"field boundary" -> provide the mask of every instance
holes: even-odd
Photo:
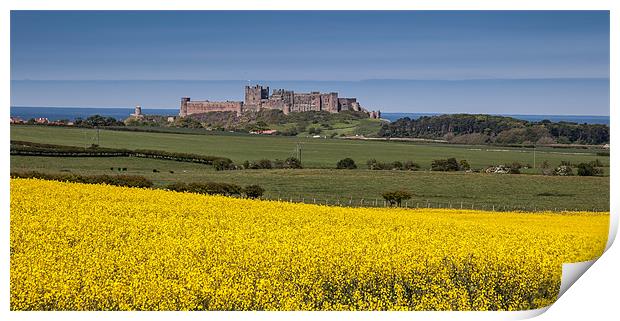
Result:
[[[259,199],[274,201],[332,206],[362,208],[396,208],[421,209],[425,208],[436,209],[454,209],[505,212],[579,212],[587,211],[596,212],[609,212],[609,208],[594,207],[589,208],[553,207],[535,206],[529,205],[515,206],[503,204],[499,202],[475,202],[458,200],[445,202],[440,202],[428,200],[421,198],[407,200],[402,202],[401,206],[390,206],[388,202],[383,199],[378,197],[369,199],[357,198],[342,198],[338,199],[321,197],[314,198],[298,197],[288,197],[281,196],[277,197],[262,197]]]

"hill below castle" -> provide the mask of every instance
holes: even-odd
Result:
[[[377,119],[369,119],[367,113],[360,111],[344,111],[337,113],[332,113],[324,111],[310,111],[285,114],[279,110],[264,109],[257,111],[248,111],[241,113],[221,111],[195,114],[175,118],[174,121],[169,121],[168,117],[153,115],[146,115],[140,118],[128,118],[125,122],[127,126],[154,127],[201,128],[214,131],[225,131],[246,132],[260,134],[274,134],[288,136],[299,136],[304,137],[313,136],[330,137],[355,136],[377,137],[379,131],[384,121]]]

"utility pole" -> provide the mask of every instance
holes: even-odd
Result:
[[[534,143],[534,169],[536,169],[536,146]]]
[[[96,133],[97,145],[98,147],[100,143],[99,136],[99,129],[97,125],[96,127]]]
[[[302,148],[300,143],[297,143],[297,151],[298,157],[300,164],[302,161]]]

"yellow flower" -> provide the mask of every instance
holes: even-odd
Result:
[[[154,190],[13,178],[11,182],[10,245],[11,310],[515,310],[539,308],[553,303],[559,290],[562,263],[589,260],[602,254],[607,237],[609,213],[572,212],[568,213],[501,213],[469,210],[348,208],[241,199]]]

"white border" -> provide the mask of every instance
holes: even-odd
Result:
[[[31,312],[9,312],[9,222],[9,139],[10,133],[8,124],[10,100],[10,10],[240,10],[402,10],[611,10],[611,55],[610,106],[617,106],[619,89],[617,80],[618,66],[615,57],[619,57],[618,42],[620,14],[618,13],[620,1],[604,0],[562,0],[506,0],[502,1],[484,0],[409,1],[405,3],[397,0],[368,1],[362,0],[353,2],[328,0],[230,0],[213,3],[200,3],[190,0],[165,1],[155,0],[146,2],[122,0],[94,1],[62,0],[0,0],[0,18],[1,72],[0,99],[3,105],[0,126],[3,136],[0,145],[3,151],[0,155],[5,171],[1,178],[4,192],[0,193],[3,206],[0,234],[4,244],[0,250],[2,260],[0,284],[0,312],[3,320],[38,320],[42,318],[53,320],[112,319],[122,319],[127,318],[153,320],[210,318],[218,320],[232,318],[240,319],[285,320],[293,319],[302,320],[333,318],[353,320],[388,319],[392,320],[419,319],[431,320],[453,318],[476,320],[487,319],[511,319],[538,315],[548,309],[520,313],[490,312],[291,312],[198,312],[193,313],[175,312],[58,312],[51,313]],[[542,319],[557,320],[592,317],[602,320],[615,319],[619,284],[620,254],[617,246],[609,249],[597,263],[575,285],[542,315]],[[614,148],[611,152],[611,195],[618,195],[618,177],[617,173],[619,153]],[[618,200],[612,197],[609,247],[616,235],[618,223]],[[611,108],[611,139],[613,147],[617,141],[618,109]]]

